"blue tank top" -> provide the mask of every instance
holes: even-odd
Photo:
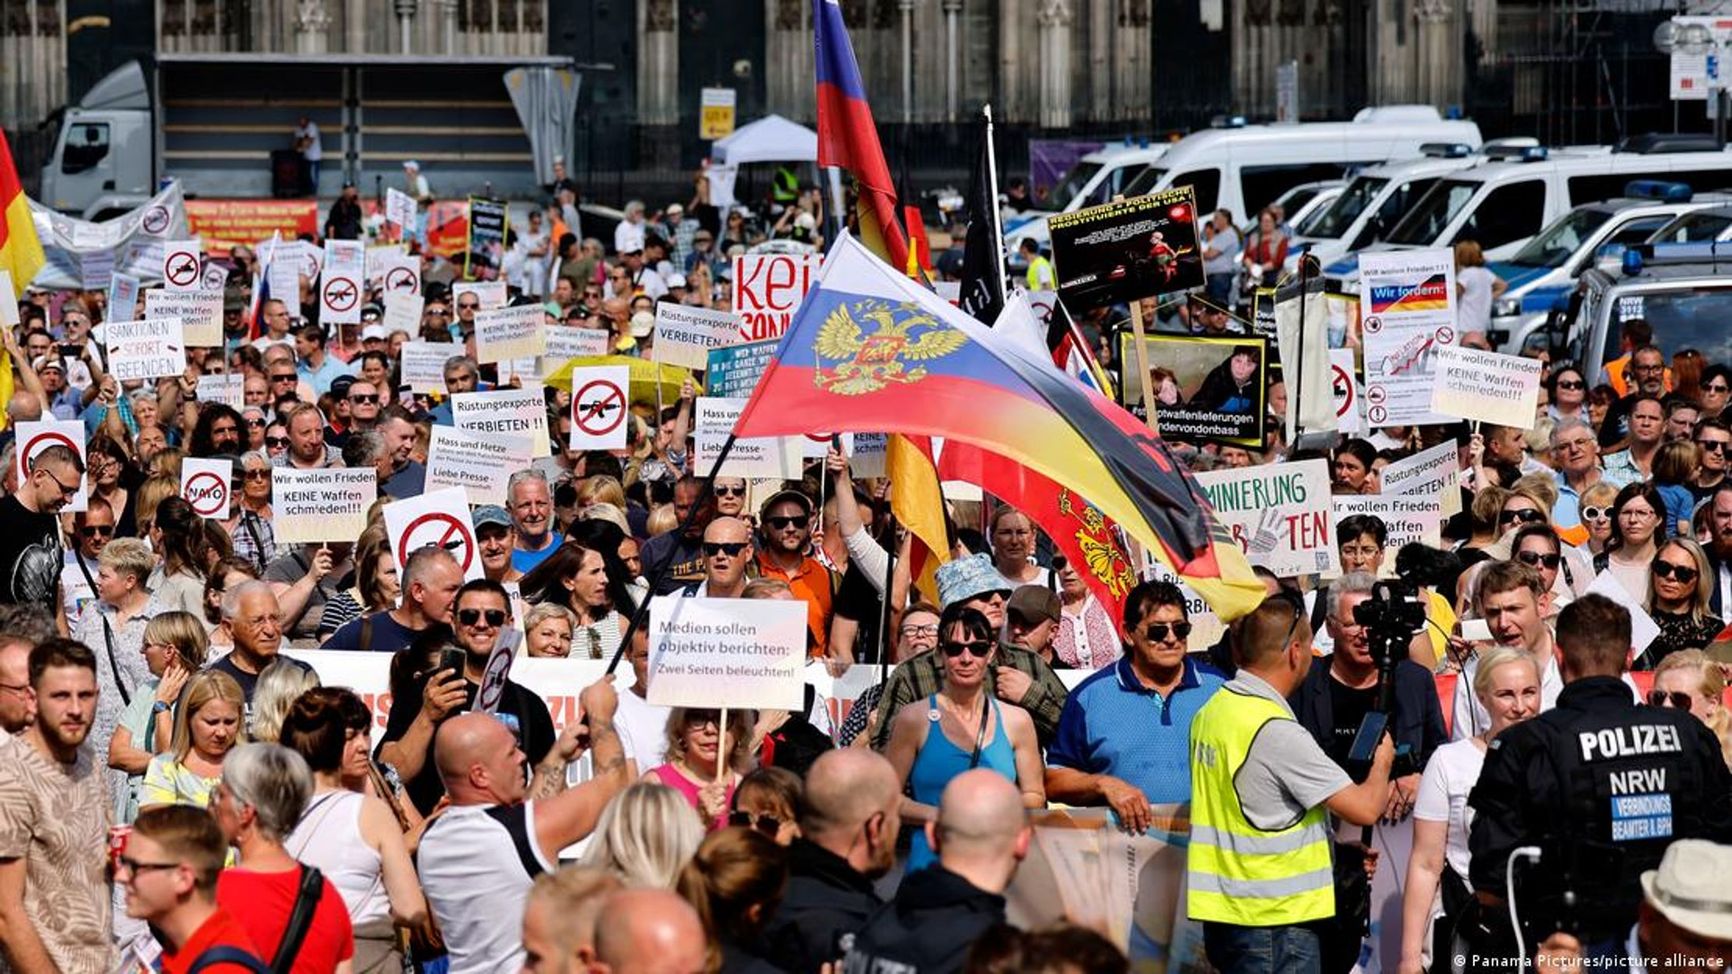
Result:
[[[936,806],[946,785],[955,777],[970,770],[973,748],[961,749],[947,737],[937,722],[933,723],[910,771],[910,783],[915,801]],[[991,704],[994,720],[993,738],[982,747],[978,768],[990,769],[1003,775],[1014,784],[1017,780],[1014,750],[1005,732],[1000,709],[995,699]],[[924,828],[914,831],[906,872],[911,873],[934,863],[937,859],[926,840]],[[935,693],[928,700],[929,709],[937,710]]]

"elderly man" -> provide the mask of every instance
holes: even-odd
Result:
[[[436,625],[450,626],[455,595],[465,582],[463,570],[450,552],[440,548],[427,547],[412,552],[400,573],[401,604],[385,612],[364,615],[338,628],[323,645],[322,649],[396,652],[410,648],[421,635]]]
[[[283,659],[304,670],[312,669],[303,662],[278,655],[284,633],[279,621],[280,608],[277,597],[267,582],[249,581],[225,590],[222,599],[222,618],[228,625],[233,638],[233,650],[208,666],[233,678],[241,688],[246,702],[247,722],[251,726],[252,701],[260,673],[273,662]]]
[[[525,957],[517,924],[500,922],[501,917],[520,917],[535,878],[555,869],[560,850],[590,834],[606,805],[629,783],[626,761],[612,720],[617,700],[609,676],[584,688],[578,700],[587,723],[571,722],[557,744],[552,764],[536,769],[536,781],[526,789],[526,757],[510,727],[490,713],[468,713],[451,719],[439,729],[433,758],[451,805],[426,828],[417,853],[418,871],[427,899],[440,923],[453,974],[520,970]],[[585,737],[593,751],[594,775],[576,788],[566,788],[566,766],[582,750]]]
[[[1552,523],[1562,532],[1582,528],[1579,508],[1581,494],[1603,479],[1600,463],[1600,446],[1590,425],[1580,419],[1564,419],[1555,424],[1550,435],[1551,457],[1560,466],[1556,474],[1558,497],[1551,513]]]
[[[552,555],[563,543],[563,537],[553,530],[553,513],[552,496],[545,474],[534,468],[512,473],[507,486],[507,508],[515,528],[516,544],[512,556],[512,566],[520,572],[528,573]]]

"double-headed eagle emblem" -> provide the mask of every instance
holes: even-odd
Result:
[[[912,303],[867,299],[838,306],[827,316],[818,333],[814,348],[816,363],[813,380],[818,387],[839,395],[866,395],[894,383],[911,384],[928,375],[926,367],[906,364],[935,359],[956,351],[966,344],[967,336]],[[862,327],[862,321],[876,326],[869,332]],[[837,362],[833,368],[825,369],[826,360]]]

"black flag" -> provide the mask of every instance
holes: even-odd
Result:
[[[998,217],[998,205],[990,113],[983,120],[981,142],[965,203],[967,226],[962,266],[959,304],[962,310],[989,326],[995,322],[1005,304],[1004,277],[1004,255]]]

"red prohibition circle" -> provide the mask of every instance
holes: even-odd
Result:
[[[1334,379],[1338,383],[1344,384],[1345,394],[1343,401],[1337,410],[1337,417],[1345,416],[1353,406],[1355,395],[1354,381],[1347,371],[1338,366],[1332,366]]]
[[[442,511],[433,511],[417,517],[406,526],[400,539],[398,557],[399,564],[407,564],[409,555],[419,547],[440,547],[450,551],[453,535],[458,536],[459,541],[456,547],[461,547],[462,553],[458,560],[463,572],[467,573],[474,555],[474,547],[470,534],[470,528],[456,516]],[[411,546],[409,542],[419,527],[427,523],[448,525],[440,539],[423,545]]]
[[[359,290],[351,279],[341,277],[333,277],[325,286],[322,293],[325,304],[332,311],[343,312],[354,306],[359,299]]]
[[[183,491],[183,496],[198,514],[207,518],[215,516],[226,508],[228,500],[228,485],[224,479],[215,473],[207,471],[190,476]],[[217,501],[208,510],[200,506],[199,493],[201,489],[200,485],[206,481],[212,481],[216,488],[203,498]]]
[[[609,381],[597,379],[585,384],[573,399],[573,422],[586,433],[592,436],[602,436],[610,433],[621,425],[626,411],[624,394],[620,387]],[[598,389],[606,392],[592,404],[586,403],[585,398],[591,391]],[[593,427],[584,421],[588,418],[600,424]],[[608,417],[617,407],[617,414],[610,422]]]
[[[177,251],[170,254],[165,262],[164,274],[168,282],[180,288],[191,284],[198,279],[200,272],[198,254],[189,252]]]
[[[48,430],[39,433],[27,442],[18,456],[19,474],[21,478],[29,474],[29,463],[39,451],[39,444],[42,449],[56,445],[64,445],[82,459],[84,454],[80,446],[65,434],[52,430]],[[80,477],[81,490],[84,478]]]
[[[415,293],[418,289],[418,281],[416,273],[410,269],[398,266],[387,272],[385,284],[388,290],[401,291],[408,293]]]
[[[159,235],[165,231],[169,224],[169,214],[167,209],[160,205],[149,207],[141,218],[140,226],[148,235]]]

